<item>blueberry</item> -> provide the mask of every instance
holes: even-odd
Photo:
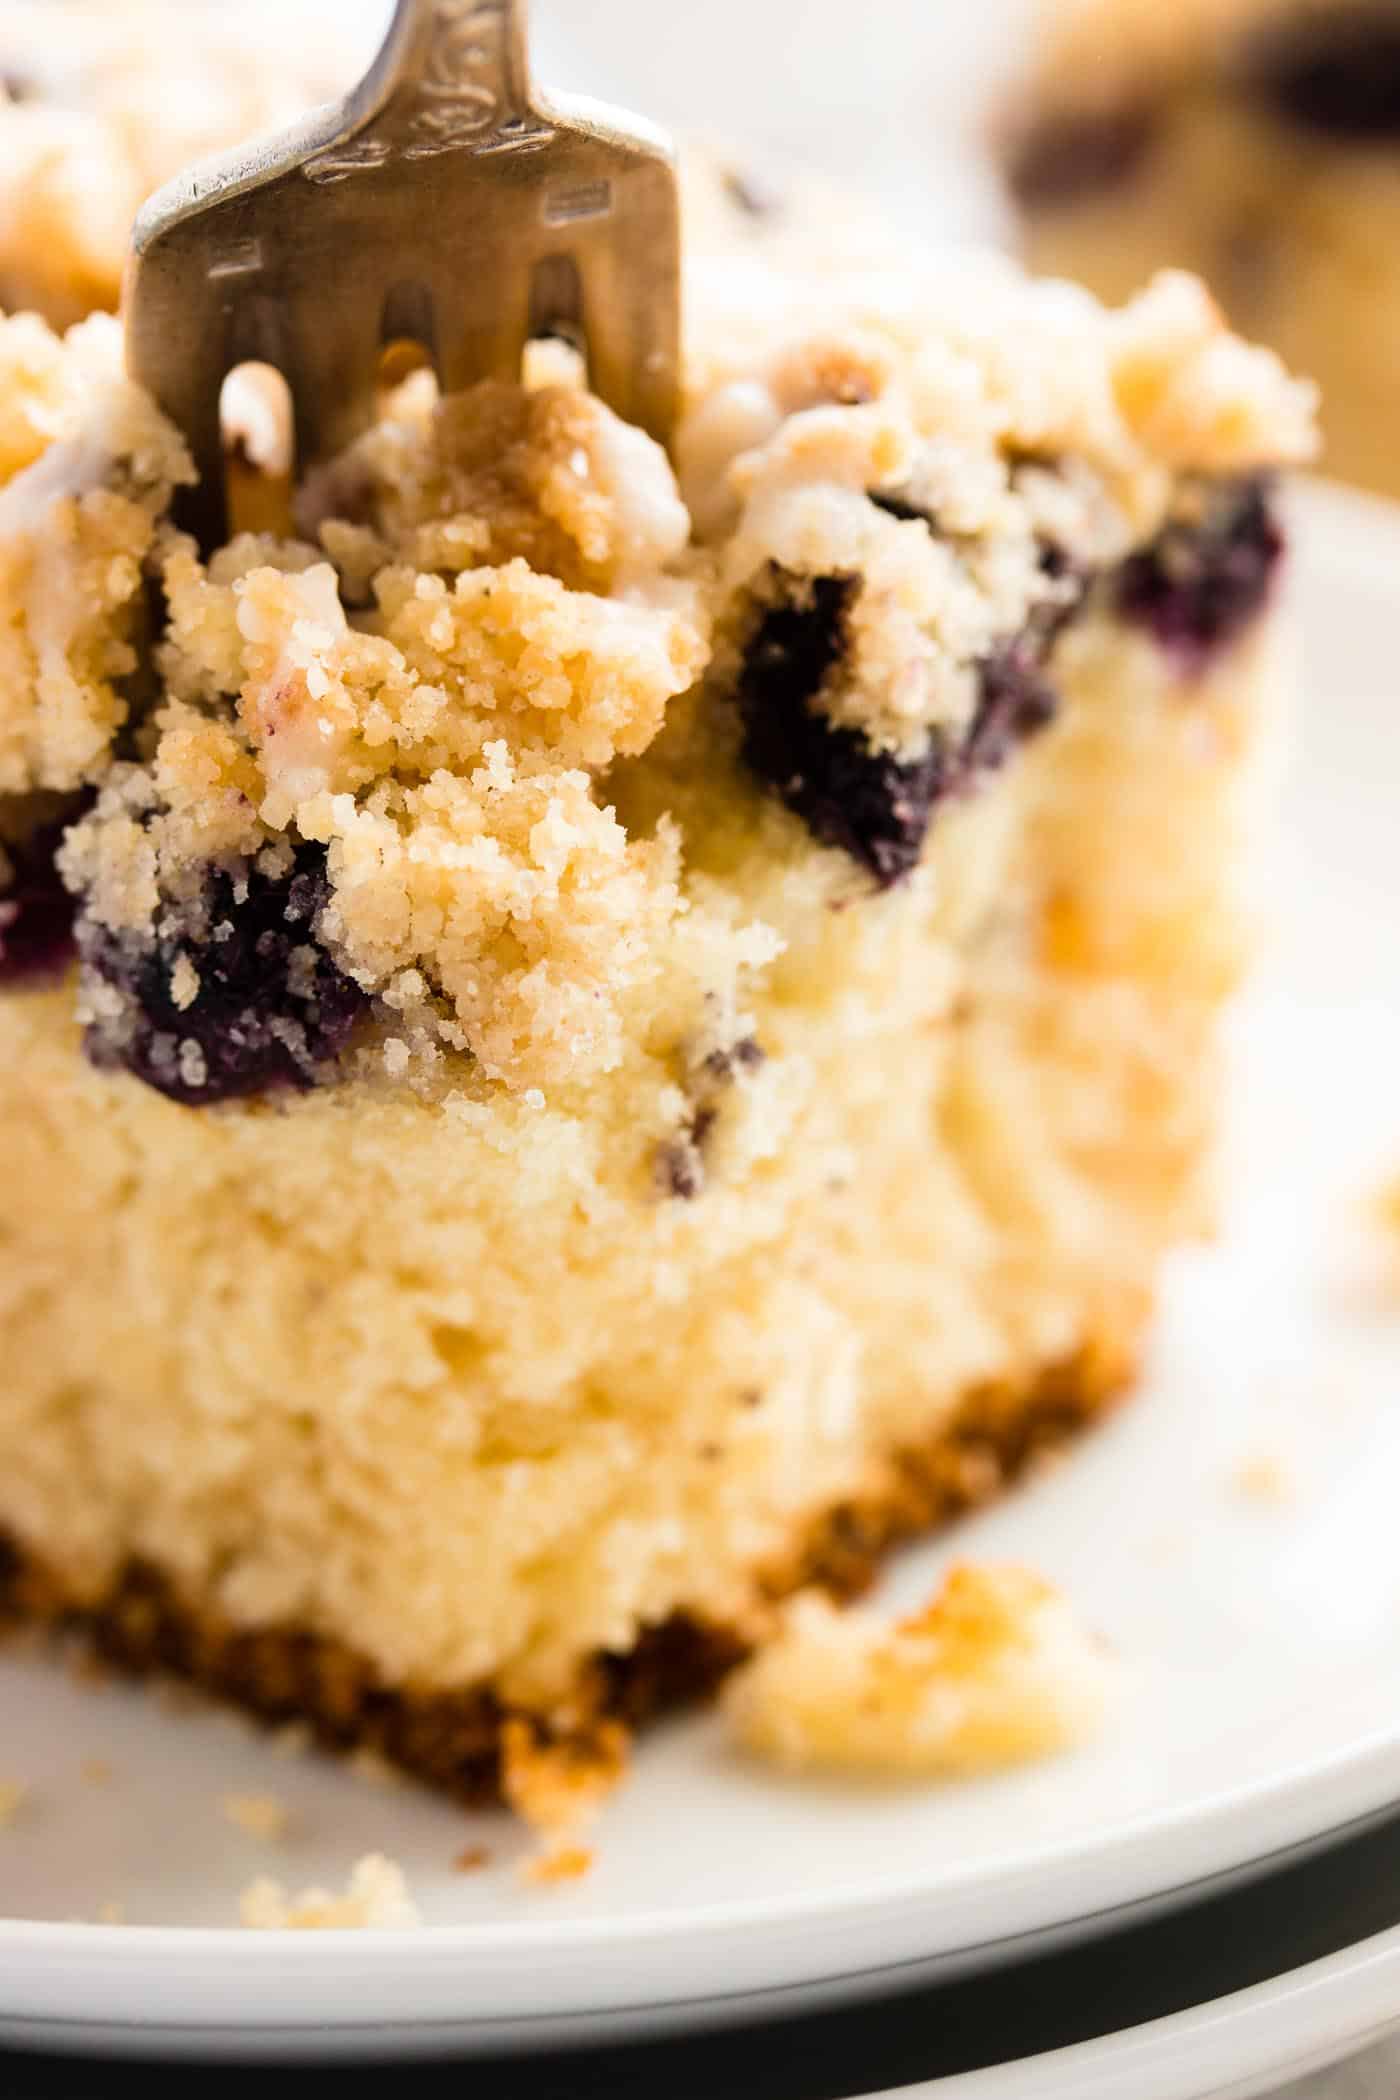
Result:
[[[872,746],[859,730],[834,723],[821,711],[816,698],[845,647],[846,617],[857,586],[852,578],[828,575],[791,588],[789,595],[767,609],[746,654],[736,695],[744,727],[743,758],[760,780],[774,789],[819,842],[841,848],[870,871],[882,888],[893,885],[917,863],[935,802],[947,787],[947,754],[936,742],[926,757],[904,764]]]
[[[1150,547],[1124,562],[1116,582],[1116,600],[1121,615],[1146,627],[1164,649],[1189,673],[1199,672],[1247,627],[1267,603],[1286,544],[1274,507],[1272,487],[1267,477],[1252,477],[1212,489],[1198,518],[1170,522]]]
[[[973,720],[959,754],[959,785],[965,789],[974,786],[980,778],[1004,765],[1020,745],[1052,723],[1059,709],[1059,695],[1041,667],[1038,652],[1044,645],[1039,637],[1021,638],[993,654],[981,665],[979,698]]]
[[[316,938],[315,923],[330,894],[323,848],[302,844],[289,873],[272,877],[251,869],[242,881],[221,870],[211,870],[195,909],[181,912],[177,929],[160,931],[154,948],[136,952],[105,928],[80,921],[79,945],[87,970],[123,995],[124,1009],[118,1026],[97,1022],[87,1032],[87,1053],[98,1066],[123,1068],[178,1103],[199,1106],[286,1085],[303,1088],[313,1083],[316,1066],[340,1053],[367,1004],[366,995],[334,963]],[[199,987],[188,1006],[176,1006],[172,979],[182,961],[193,970]]]
[[[1362,142],[1400,141],[1400,19],[1390,5],[1362,4],[1267,26],[1244,42],[1233,70],[1242,91],[1275,114],[1327,137]]]
[[[742,754],[753,773],[774,790],[820,842],[841,848],[871,873],[881,888],[892,887],[917,864],[938,803],[1004,762],[1016,745],[1052,720],[1058,699],[1039,667],[1062,616],[1038,616],[1021,636],[991,655],[979,668],[980,691],[974,721],[957,743],[935,732],[926,755],[905,763],[871,745],[861,731],[832,722],[819,707],[821,689],[844,649],[846,618],[857,586],[853,579],[833,575],[799,585],[789,579],[787,596],[766,610],[744,660],[737,697],[744,728]]]
[[[61,823],[41,827],[21,845],[7,845],[1,849],[9,869],[8,879],[0,879],[0,985],[60,974],[73,954],[74,903],[59,878],[54,860],[65,829]]]

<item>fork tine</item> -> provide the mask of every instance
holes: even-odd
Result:
[[[367,304],[364,329],[349,340],[304,328],[288,342],[280,364],[292,396],[295,438],[295,471],[299,474],[343,449],[372,422],[376,405],[381,349],[375,316]]]
[[[227,510],[219,392],[228,362],[226,318],[208,301],[192,294],[187,303],[180,358],[161,358],[163,382],[159,404],[184,435],[199,479],[195,487],[179,491],[176,511],[177,521],[206,547],[219,543],[227,531]],[[128,328],[128,366],[140,377],[153,366],[160,352],[140,339],[163,319],[155,308],[137,309]]]
[[[496,267],[492,298],[484,301],[474,284],[446,283],[439,291],[437,309],[439,316],[439,378],[444,392],[457,392],[487,377],[518,380],[530,331],[530,283],[517,264]],[[480,273],[488,276],[487,265]]]
[[[673,335],[657,328],[656,313],[676,304],[675,287],[641,280],[636,270],[619,270],[613,253],[603,250],[593,256],[583,270],[583,310],[590,386],[624,420],[638,425],[663,442],[669,437],[674,419],[679,347]]]

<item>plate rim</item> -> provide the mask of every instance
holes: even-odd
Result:
[[[1330,1954],[1250,1986],[1161,2017],[1063,2048],[940,2078],[870,2093],[865,2100],[1020,2100],[1117,2100],[1123,2074],[1182,2069],[1181,2050],[1228,2041],[1236,2055],[1258,2029],[1274,2048],[1212,2069],[1211,2075],[1238,2079],[1301,2076],[1310,2066],[1297,2054],[1298,2048],[1336,2050],[1311,2064],[1333,2063],[1400,2028],[1400,1924]],[[1331,2009],[1334,1999],[1361,1991],[1374,1992],[1379,2032],[1367,2011],[1366,2020],[1306,2041],[1295,2029]],[[1285,2052],[1280,2054],[1282,2015],[1295,2030]],[[1134,2087],[1138,2100],[1159,2100],[1159,2086]],[[1381,2005],[1382,1988],[1388,1987],[1387,2002]]]
[[[426,1944],[461,1955],[520,1954],[556,1948],[561,1938],[614,1954],[632,1938],[655,1945],[660,1938],[793,1928],[807,1915],[826,1926],[897,1906],[965,1894],[972,1888],[990,1894],[1019,1879],[1069,1878],[1140,1849],[1170,1847],[1186,1830],[1198,1836],[1218,1825],[1301,1804],[1316,1791],[1396,1761],[1393,1780],[1382,1792],[1362,1791],[1357,1805],[1296,1827],[1261,1847],[1249,1841],[1202,1874],[1141,1882],[1130,1895],[1062,1916],[1066,1926],[1109,1915],[1139,1901],[1201,1889],[1213,1879],[1267,1864],[1300,1845],[1336,1836],[1400,1800],[1400,1718],[1392,1730],[1377,1730],[1318,1759],[1149,1817],[1127,1817],[1092,1838],[1013,1851],[992,1862],[938,1876],[925,1871],[833,1888],[824,1884],[820,1894],[711,1901],[686,1910],[629,1911],[624,1918],[559,1918],[360,1928],[351,1935],[274,1928],[253,1933],[242,1927],[0,1918],[0,1957],[31,1941],[48,1953],[115,1951],[137,1958],[191,1947],[256,1966],[260,1954],[284,1961],[291,1945],[306,1964],[331,1965],[350,1937],[357,1947],[421,1954]],[[1014,1930],[958,1949],[969,1954],[1022,1936]]]

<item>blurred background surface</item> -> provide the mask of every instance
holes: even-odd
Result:
[[[614,99],[670,125],[805,165],[882,195],[909,229],[997,234],[1005,221],[978,151],[989,94],[1015,61],[1038,0],[762,0],[534,0],[531,10],[538,75],[549,86]],[[353,17],[357,44],[362,22],[366,54],[390,13],[389,0],[301,0],[341,24]]]

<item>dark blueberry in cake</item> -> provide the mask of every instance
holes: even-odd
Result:
[[[74,904],[59,877],[54,860],[64,832],[61,823],[43,827],[22,844],[0,845],[0,984],[7,985],[60,973],[73,953]]]
[[[882,888],[893,885],[917,863],[935,803],[948,785],[948,760],[941,745],[910,765],[874,748],[859,731],[830,721],[816,700],[844,647],[846,614],[856,587],[852,579],[837,576],[792,583],[792,596],[766,610],[744,660],[737,696],[744,727],[743,756],[758,778],[773,788],[820,842],[842,848],[871,872]]]
[[[1400,141],[1400,14],[1390,5],[1354,5],[1271,25],[1247,40],[1236,63],[1235,74],[1243,91],[1276,114],[1301,127],[1338,139],[1366,142]]]
[[[746,1036],[723,1048],[712,1051],[704,1059],[703,1070],[717,1081],[731,1080],[738,1071],[757,1071],[766,1061],[766,1054],[755,1036]]]
[[[1003,764],[1015,747],[1052,721],[1059,701],[1040,664],[1074,603],[1039,612],[1022,635],[990,656],[980,668],[980,695],[973,721],[960,745],[935,738],[926,756],[904,763],[871,745],[859,731],[833,722],[822,712],[818,695],[844,648],[846,614],[856,585],[848,578],[829,577],[791,584],[791,596],[766,610],[746,657],[737,694],[744,725],[743,755],[751,768],[824,844],[840,847],[871,872],[881,888],[893,886],[917,864],[937,804]]]
[[[304,1088],[313,1082],[316,1066],[340,1053],[367,1004],[365,993],[337,968],[316,938],[315,924],[330,895],[323,848],[303,844],[287,873],[272,877],[252,869],[238,881],[221,869],[212,872],[194,909],[182,911],[178,926],[161,932],[153,949],[135,952],[105,928],[80,923],[79,944],[88,972],[122,995],[120,1011],[91,1024],[87,1052],[98,1065],[122,1067],[178,1103],[203,1105],[284,1085]]]
[[[1023,743],[1053,722],[1059,709],[1059,695],[1041,667],[1040,654],[1049,639],[1032,636],[1018,639],[990,657],[981,667],[979,699],[974,717],[959,755],[958,785],[964,788],[974,786],[980,777],[1001,767]]]
[[[1015,143],[1007,159],[1007,180],[1017,201],[1030,210],[1077,203],[1123,184],[1136,174],[1150,153],[1158,124],[1152,107],[1134,104],[1123,108],[1052,117],[1027,130]]]
[[[1197,672],[1242,632],[1266,605],[1285,548],[1284,534],[1275,512],[1272,485],[1264,477],[1220,485],[1206,492],[1198,514],[1170,522],[1148,549],[1126,561],[1119,574],[1116,599],[1122,615],[1145,626],[1184,670]]]
[[[664,1194],[683,1201],[693,1201],[703,1192],[706,1177],[705,1144],[716,1121],[717,1111],[712,1104],[704,1104],[697,1107],[678,1135],[658,1148],[655,1162],[657,1179]]]

